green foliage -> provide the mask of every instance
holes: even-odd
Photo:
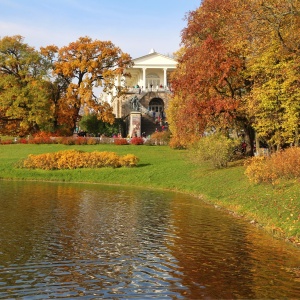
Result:
[[[112,124],[102,121],[104,120],[98,119],[96,114],[87,114],[89,115],[84,115],[81,119],[79,123],[79,125],[82,130],[87,132],[96,136],[100,135],[111,136],[115,134],[121,133],[124,131],[124,127],[125,125],[122,119],[115,119],[114,123]]]
[[[21,36],[6,37],[0,39],[0,124],[0,133],[15,134],[23,135],[32,132],[49,127],[52,119],[52,114],[48,90],[48,83],[45,79],[48,71],[48,66],[39,53],[31,47],[24,43]]]
[[[99,102],[93,92],[93,88],[101,86],[104,90],[113,88],[116,75],[128,76],[123,71],[132,64],[130,56],[110,42],[93,41],[87,37],[83,37],[66,47],[59,48],[53,45],[42,48],[38,51],[24,43],[21,35],[0,38],[0,134],[23,135],[41,130],[48,131],[55,131],[59,130],[67,135],[71,134],[75,128],[82,107],[88,111],[93,111],[97,114],[97,118],[111,124],[115,121],[110,104],[106,102]],[[105,127],[105,134],[112,134],[115,128]]]
[[[208,136],[201,138],[198,142],[194,143],[192,147],[190,148],[191,156],[195,161],[201,162],[206,161],[210,161],[212,165],[216,168],[222,168],[227,166],[228,162],[232,160],[234,153],[234,151],[237,146],[239,141],[235,141],[220,134],[213,134]]]

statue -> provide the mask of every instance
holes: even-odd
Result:
[[[136,111],[140,110],[139,109],[139,100],[137,96],[136,95],[130,100],[131,106],[131,108]]]

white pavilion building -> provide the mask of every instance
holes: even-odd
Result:
[[[130,135],[140,136],[143,131],[150,135],[155,129],[157,118],[166,120],[165,109],[167,108],[171,93],[171,89],[169,81],[170,75],[175,69],[177,65],[177,61],[167,56],[158,53],[153,48],[148,55],[133,59],[134,66],[125,71],[131,74],[131,78],[117,77],[114,85],[124,87],[126,91],[121,97],[116,97],[116,91],[113,91],[112,95],[107,94],[104,99],[112,104],[114,114],[118,118],[128,118],[128,131]],[[151,120],[154,125],[150,124]]]

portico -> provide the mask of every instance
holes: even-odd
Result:
[[[141,91],[149,92],[150,91],[158,91],[169,90],[170,86],[169,79],[172,72],[176,68],[177,62],[173,59],[167,56],[158,53],[153,49],[151,49],[150,53],[144,56],[134,59],[133,60],[134,66],[126,71],[131,74],[132,77],[121,80],[120,82],[123,87],[127,87],[129,92],[133,92],[137,89],[141,89]]]

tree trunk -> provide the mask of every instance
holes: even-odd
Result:
[[[245,124],[244,128],[245,134],[245,139],[247,143],[250,147],[249,151],[247,148],[247,155],[252,156],[254,156],[254,146],[255,136],[255,132],[253,128],[250,124]]]
[[[256,155],[259,155],[260,151],[260,144],[258,136],[256,132],[255,133],[255,146],[256,150],[255,148]],[[255,153],[254,154],[255,156]]]
[[[295,130],[295,146],[298,147],[299,145],[299,130],[298,125]]]

